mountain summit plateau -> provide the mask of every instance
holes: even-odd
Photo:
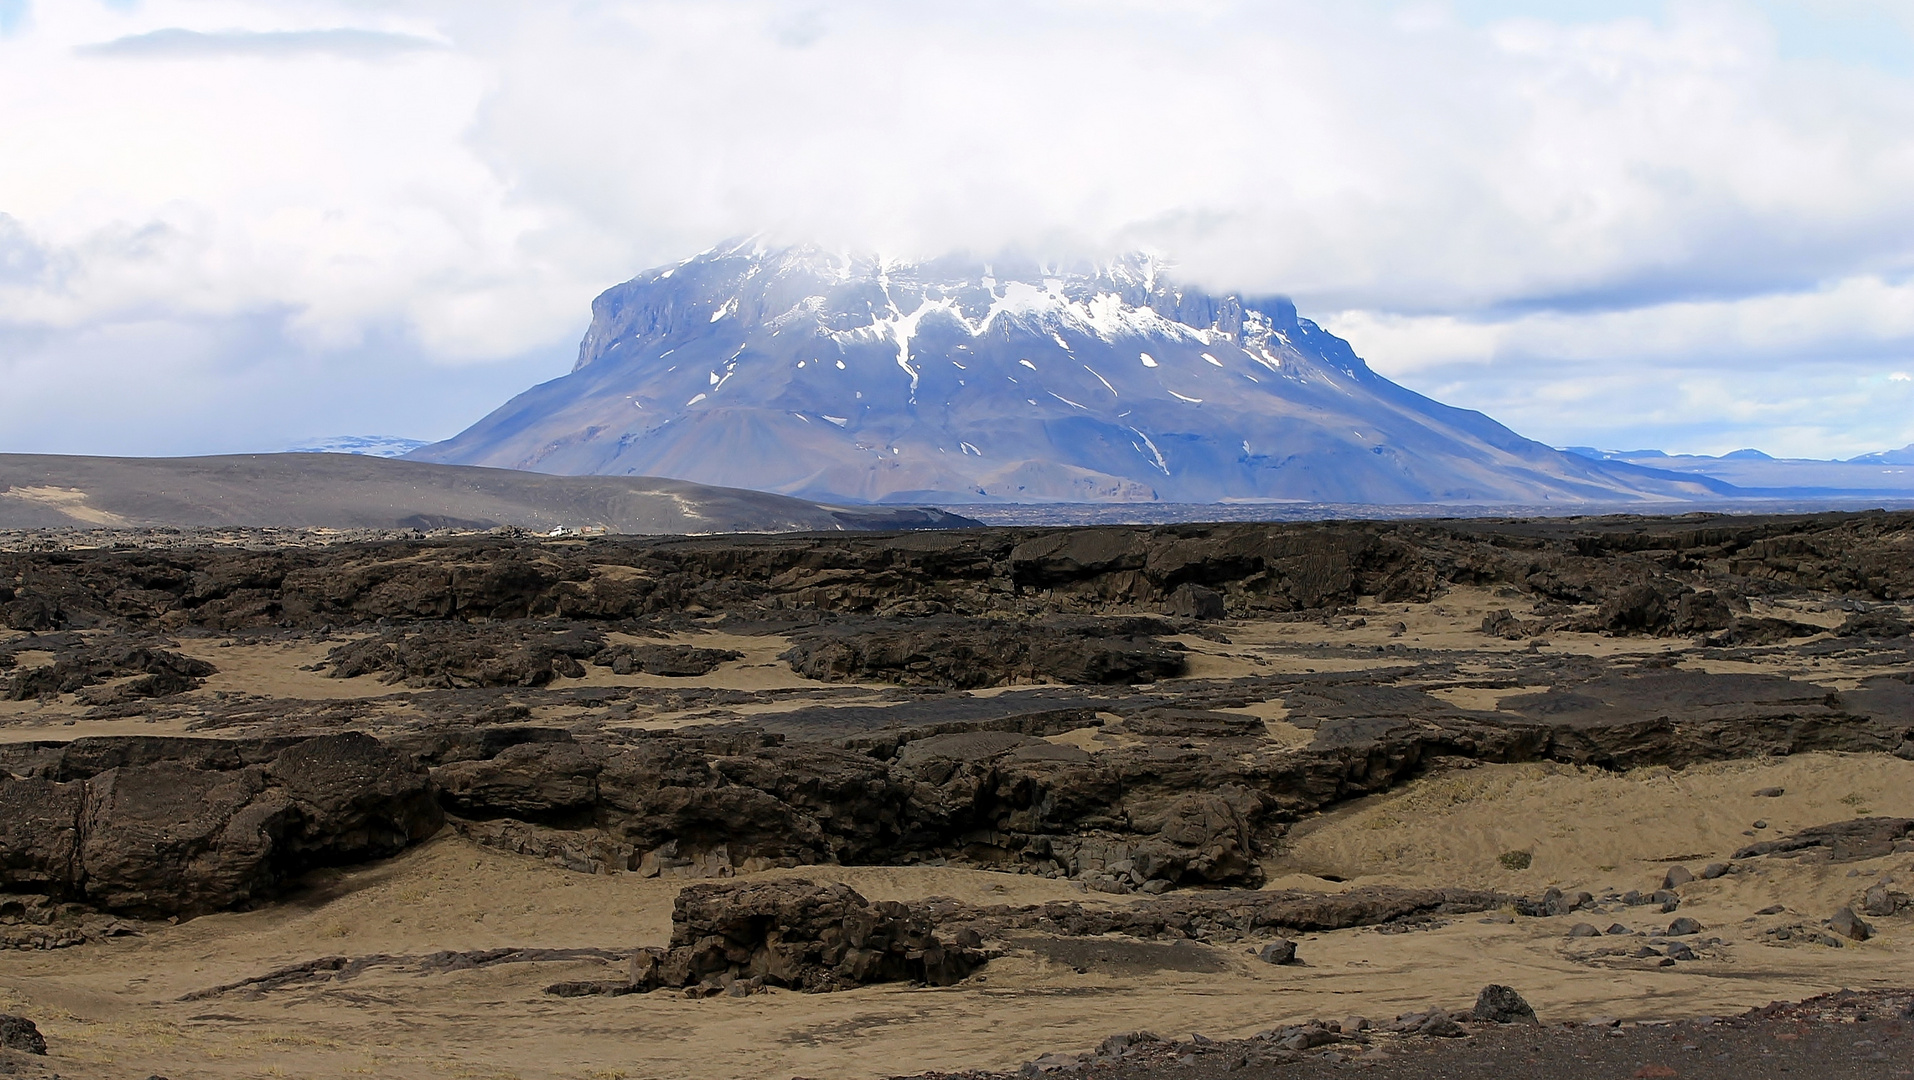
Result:
[[[1206,294],[1180,285],[1149,255],[1062,266],[1032,260],[951,258],[914,262],[744,241],[646,272],[599,295],[573,371],[521,394],[458,436],[413,452],[416,460],[574,474],[652,475],[799,495],[880,502],[1104,501],[1585,504],[1694,499],[1733,491],[1719,482],[1568,454],[1520,436],[1481,414],[1439,404],[1373,373],[1345,342],[1298,315],[1289,300]]]

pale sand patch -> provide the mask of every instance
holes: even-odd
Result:
[[[699,687],[740,690],[799,689],[859,685],[854,683],[829,683],[800,676],[779,655],[791,647],[788,638],[775,635],[758,636],[711,632],[703,632],[652,638],[613,633],[605,636],[613,644],[671,644],[734,650],[744,654],[740,660],[726,662],[704,676],[678,678],[639,674],[618,677],[609,667],[586,666],[587,675],[581,679],[560,678],[553,682],[553,688],[589,686],[633,686],[659,688]]]
[[[1751,598],[1749,602],[1749,616],[1776,618],[1817,626],[1830,630],[1838,627],[1848,616],[1835,604],[1821,600],[1811,600]],[[1805,638],[1799,641],[1813,640]]]
[[[1537,686],[1491,687],[1464,686],[1433,688],[1425,692],[1460,709],[1484,711],[1496,711],[1501,701],[1507,698],[1543,692],[1549,689],[1547,685]]]
[[[539,991],[554,980],[615,978],[617,966],[594,962],[510,965],[426,977],[406,968],[376,968],[350,981],[180,1003],[181,994],[323,955],[407,954],[511,945],[616,947],[663,941],[676,884],[627,875],[584,877],[447,838],[382,866],[336,875],[324,893],[280,906],[149,928],[147,936],[56,953],[0,955],[0,1001],[39,1020],[63,1075],[89,1079],[157,1072],[174,1077],[343,1076],[582,1078],[874,1077],[934,1068],[1011,1067],[1048,1050],[1089,1048],[1110,1032],[1146,1028],[1168,1035],[1236,1036],[1302,1017],[1388,1016],[1433,1002],[1460,1008],[1488,981],[1515,984],[1546,1018],[1719,1014],[1844,986],[1906,985],[1914,976],[1914,932],[1886,919],[1877,940],[1842,950],[1766,947],[1753,939],[1772,919],[1742,922],[1754,905],[1780,893],[1821,902],[1824,890],[1791,882],[1814,869],[1782,864],[1766,875],[1689,886],[1683,908],[1729,942],[1727,956],[1661,970],[1585,958],[1591,948],[1620,941],[1570,942],[1564,933],[1581,915],[1492,926],[1466,916],[1432,930],[1398,935],[1356,930],[1302,936],[1302,967],[1271,967],[1251,960],[1246,943],[1218,947],[1222,972],[1085,973],[1022,954],[999,960],[961,987],[929,990],[890,986],[829,995],[778,992],[742,1000],[689,1001],[671,994],[558,1000]],[[978,902],[1028,903],[1077,895],[1064,882],[950,869],[814,868],[782,873],[847,881],[874,899],[947,894]],[[1624,923],[1668,918],[1629,908]]]
[[[1283,748],[1295,748],[1309,745],[1314,740],[1315,732],[1298,727],[1288,722],[1289,709],[1279,701],[1255,702],[1243,707],[1215,710],[1221,712],[1252,716],[1263,720],[1267,736]]]
[[[209,701],[215,693],[242,694],[310,700],[333,700],[373,698],[406,691],[405,686],[382,684],[379,672],[348,679],[329,678],[330,666],[322,670],[301,670],[323,662],[330,651],[368,634],[325,641],[251,642],[205,638],[179,638],[172,650],[208,662],[218,670],[206,678],[204,687],[170,700]]]
[[[101,527],[122,528],[131,527],[132,523],[112,512],[88,505],[88,493],[80,489],[45,486],[15,487],[0,491],[0,498],[9,498],[50,508],[78,522]]]
[[[1143,740],[1137,737],[1099,727],[1084,727],[1045,737],[1045,741],[1056,745],[1073,746],[1093,754],[1098,752],[1141,745]]]
[[[1420,779],[1389,793],[1351,803],[1297,825],[1270,866],[1272,872],[1328,873],[1351,881],[1424,886],[1457,885],[1538,893],[1548,885],[1593,891],[1609,884],[1624,890],[1658,888],[1669,857],[1681,855],[1694,871],[1758,840],[1778,838],[1808,826],[1870,814],[1914,818],[1914,763],[1883,755],[1803,754],[1781,759],[1712,763],[1675,771],[1656,767],[1616,773],[1552,763],[1485,765]],[[1500,853],[1531,851],[1534,864],[1525,871],[1509,871],[1496,862]],[[1779,798],[1755,798],[1754,790],[1785,787]],[[1766,820],[1767,829],[1753,830],[1755,820]]]

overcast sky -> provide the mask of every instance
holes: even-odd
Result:
[[[1914,442],[1914,0],[1557,1],[881,0],[836,3],[639,0],[0,0],[0,451],[149,454],[279,449],[316,435],[449,436],[522,388],[569,370],[594,294],[642,269],[751,231],[910,255],[1003,247],[1159,251],[1205,287],[1289,295],[1387,376],[1551,443],[1716,453],[1751,445],[1779,455],[1845,456]]]

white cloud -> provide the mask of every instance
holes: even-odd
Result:
[[[1449,5],[1194,2],[921,4],[704,0],[525,5],[489,0],[151,0],[134,7],[40,2],[0,45],[0,335],[35,342],[37,362],[136,327],[270,327],[250,377],[403,355],[415,386],[445,385],[439,365],[568,353],[594,292],[644,267],[756,229],[908,253],[1014,245],[1102,250],[1140,244],[1171,252],[1200,283],[1292,294],[1387,371],[1557,442],[1557,430],[1628,431],[1628,393],[1657,386],[1657,437],[1710,438],[1721,425],[1788,430],[1802,446],[1906,429],[1892,398],[1843,390],[1864,378],[1885,389],[1914,352],[1914,80],[1879,65],[1787,56],[1775,24],[1753,3],[1673,4],[1664,15],[1579,22],[1458,17]],[[213,396],[230,392],[222,370],[185,365],[174,376]],[[78,398],[56,378],[31,382],[42,408]],[[146,362],[132,349],[87,354],[96,371]],[[1845,402],[1866,415],[1843,435],[1824,418]],[[1581,427],[1545,421],[1578,401],[1589,415]],[[20,374],[19,352],[0,354],[0,379]]]
[[[200,59],[214,57],[282,57],[312,54],[326,54],[365,60],[382,59],[403,53],[439,47],[438,43],[421,37],[345,27],[313,30],[271,31],[236,30],[204,32],[178,28],[169,28],[123,37],[103,43],[79,46],[76,51],[84,55],[154,59]]]

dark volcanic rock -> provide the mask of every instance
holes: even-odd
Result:
[[[1425,921],[1442,916],[1492,910],[1516,900],[1506,894],[1465,889],[1414,889],[1368,886],[1335,893],[1241,890],[1191,891],[1119,907],[1087,906],[1073,902],[1053,902],[1032,907],[976,907],[955,901],[927,900],[925,907],[938,926],[965,924],[990,934],[1024,930],[1072,936],[1093,936],[1118,933],[1141,938],[1196,938],[1213,941],[1237,941],[1274,932],[1302,933]]]
[[[344,626],[451,619],[628,619],[699,605],[709,610],[808,610],[871,613],[902,604],[960,614],[1028,612],[1036,598],[1052,613],[1157,612],[1184,584],[1212,590],[1235,613],[1331,609],[1371,595],[1385,602],[1428,599],[1446,583],[1501,584],[1550,603],[1599,605],[1611,633],[1700,633],[1721,616],[1703,594],[1762,595],[1810,589],[1888,604],[1914,597],[1914,512],[1771,517],[1606,518],[1575,521],[1242,524],[1083,529],[1016,529],[884,536],[627,539],[561,546],[481,538],[254,551],[219,548],[0,553],[0,612],[15,629],[45,630],[131,624],[170,627]]]
[[[823,992],[876,983],[907,981],[942,986],[960,982],[989,958],[981,950],[939,941],[928,918],[904,904],[890,901],[871,902],[846,885],[787,879],[761,882],[699,884],[682,889],[675,903],[669,949],[641,951],[634,957],[631,984],[636,988],[680,987],[703,996],[726,991],[741,981],[754,988],[767,985]]]
[[[1167,613],[1178,617],[1205,620],[1222,619],[1226,613],[1225,599],[1222,594],[1202,586],[1186,583],[1171,590],[1166,607]]]
[[[1289,939],[1278,939],[1265,945],[1256,951],[1257,958],[1269,964],[1290,964],[1296,962],[1297,952],[1297,944]]]
[[[702,648],[693,646],[654,644],[628,645],[619,644],[608,647],[592,656],[591,663],[595,666],[611,668],[614,674],[623,675],[638,673],[669,677],[693,677],[707,674],[723,663],[741,659],[743,654],[735,650]]]
[[[1853,861],[1878,857],[1893,853],[1897,842],[1914,839],[1914,819],[1867,817],[1811,827],[1789,837],[1749,845],[1737,851],[1733,857],[1740,859],[1772,855],[1793,855],[1812,850],[1827,850],[1832,861]]]
[[[33,1022],[25,1017],[8,1014],[0,1014],[0,1050],[12,1050],[34,1055],[47,1055],[46,1041]]]
[[[1763,646],[1783,643],[1796,638],[1810,637],[1824,631],[1822,627],[1794,621],[1771,618],[1738,618],[1727,630],[1707,637],[1705,642],[1712,646]]]
[[[1856,941],[1865,941],[1872,937],[1874,928],[1857,916],[1851,908],[1843,907],[1832,916],[1826,925],[1836,934]]]
[[[892,624],[838,623],[794,634],[792,648],[783,655],[795,672],[813,678],[835,681],[875,680],[968,689],[1022,682],[1060,682],[1070,684],[1140,684],[1183,674],[1187,661],[1179,645],[1160,643],[1150,635],[1174,633],[1174,628],[1158,620],[1139,618],[1110,620],[1050,618],[1038,620],[959,619],[947,617],[898,621]]]
[[[1893,610],[1877,609],[1850,615],[1834,633],[1841,637],[1862,637],[1888,639],[1909,636],[1914,630],[1908,621]]]
[[[397,630],[332,649],[327,658],[333,667],[329,677],[345,679],[379,671],[385,683],[404,683],[411,687],[449,687],[544,686],[557,677],[581,677],[586,673],[579,660],[597,655],[605,649],[604,635],[593,629],[547,627],[539,625],[503,627],[444,623],[428,624],[413,630]]]
[[[15,642],[2,667],[15,667],[15,672],[5,683],[4,699],[16,701],[48,697],[95,687],[113,680],[137,676],[117,685],[85,695],[98,704],[138,697],[164,697],[200,687],[204,677],[216,673],[214,665],[167,650],[146,646],[109,644],[89,646],[78,642],[56,650],[54,664],[22,669],[12,663],[11,651],[27,651],[39,642]]]
[[[1518,1022],[1535,1023],[1537,1018],[1533,1009],[1519,993],[1509,986],[1490,984],[1481,989],[1471,1015],[1475,1021],[1507,1024]]]
[[[826,863],[909,863],[935,857],[1069,874],[1122,861],[1137,882],[1260,882],[1249,817],[1261,804],[1245,791],[1162,776],[1163,763],[1094,765],[1083,752],[1012,732],[985,730],[909,741],[895,763],[832,746],[791,745],[753,730],[724,735],[658,734],[621,746],[592,742],[536,742],[503,748],[492,757],[451,762],[433,771],[448,811],[478,821],[510,819],[579,834],[553,843],[591,850],[590,862],[653,873],[694,866],[713,874],[739,868]],[[503,838],[516,850],[529,841],[520,829]]]
[[[364,734],[259,742],[156,738],[82,740],[48,748],[9,746],[9,755],[28,767],[21,777],[13,760],[0,770],[0,887],[83,901],[101,909],[142,916],[193,915],[239,906],[269,893],[310,868],[387,856],[435,831],[443,819],[424,774],[407,759]]]

